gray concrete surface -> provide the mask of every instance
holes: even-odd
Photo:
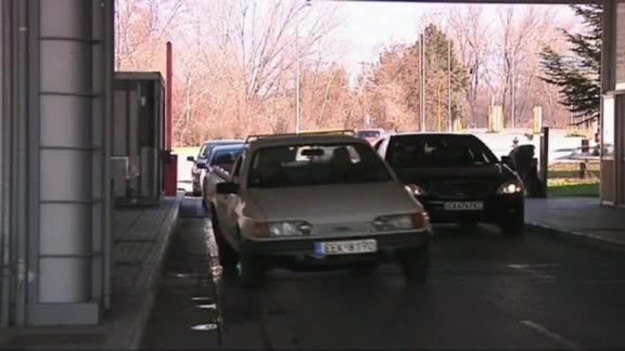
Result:
[[[0,348],[13,350],[70,349],[94,349],[117,350],[137,349],[145,323],[151,311],[155,289],[155,282],[160,276],[162,260],[166,254],[170,237],[177,223],[179,206],[182,200],[182,196],[175,198],[166,198],[159,207],[122,208],[114,210],[114,253],[112,309],[103,316],[103,323],[98,326],[74,326],[35,328],[11,330],[3,330],[0,334]]]
[[[432,278],[423,285],[406,285],[397,266],[385,265],[372,274],[344,271],[325,273],[294,273],[279,270],[271,272],[266,287],[259,291],[249,291],[240,287],[236,278],[228,275],[224,287],[224,326],[223,343],[219,344],[216,331],[193,328],[214,323],[214,314],[205,304],[213,302],[209,287],[198,282],[194,276],[206,270],[205,259],[200,258],[206,235],[211,233],[207,220],[199,216],[201,209],[198,200],[186,200],[179,228],[175,235],[151,317],[143,340],[142,349],[430,349],[588,349],[625,347],[625,335],[622,331],[625,320],[625,299],[625,258],[623,254],[570,243],[541,235],[536,229],[528,229],[525,238],[506,238],[487,225],[470,232],[454,227],[437,227],[433,250]]]
[[[581,243],[618,250],[625,250],[625,209],[605,206],[601,206],[598,198],[586,197],[563,197],[561,198],[535,199],[526,199],[526,223],[532,227],[544,229],[542,232]]]

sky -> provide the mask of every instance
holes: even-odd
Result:
[[[336,8],[333,12],[340,20],[340,24],[332,34],[331,39],[337,46],[343,49],[340,58],[335,58],[347,67],[354,76],[361,70],[361,62],[375,62],[380,52],[384,47],[394,43],[411,43],[416,41],[419,31],[419,21],[424,16],[440,16],[442,22],[452,7],[465,7],[470,5],[462,4],[444,5],[435,3],[425,4],[394,2],[368,2],[312,0],[310,11],[324,12],[324,7],[330,6]],[[487,21],[498,21],[498,11],[503,7],[512,6],[522,11],[527,5],[477,5],[484,7],[484,14]],[[546,9],[555,9],[558,13],[558,17],[564,20],[575,19],[574,14],[567,5],[533,5]]]

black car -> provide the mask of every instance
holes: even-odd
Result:
[[[524,188],[518,175],[507,166],[505,160],[498,160],[491,150],[476,136],[468,134],[442,133],[411,133],[390,135],[378,142],[375,147],[382,158],[386,160],[396,173],[399,178],[424,206],[428,212],[433,223],[462,223],[471,224],[482,222],[498,224],[505,234],[514,235],[522,234],[524,226]]]
[[[203,171],[203,166],[198,167],[199,164],[205,165],[208,159],[210,158],[212,150],[217,146],[242,144],[245,142],[242,140],[230,140],[225,139],[221,140],[214,140],[205,142],[200,149],[196,158],[190,156],[186,159],[194,164],[191,171],[192,181],[193,196],[202,196],[201,180]]]

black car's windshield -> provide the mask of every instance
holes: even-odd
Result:
[[[383,182],[392,180],[391,175],[382,161],[369,146],[357,143],[351,144],[319,144],[270,147],[258,150],[253,157],[249,174],[248,187],[255,188],[286,187],[298,186],[351,183]]]
[[[417,135],[399,136],[393,137],[389,146],[387,154],[387,160],[392,167],[397,168],[406,168],[471,167],[489,165],[496,163],[497,159],[489,148],[480,140],[476,137],[471,135],[433,135]]]
[[[360,138],[376,138],[380,137],[381,134],[380,131],[374,130],[363,130],[357,132],[357,136]]]

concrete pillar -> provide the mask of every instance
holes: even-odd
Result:
[[[11,273],[8,282],[2,281],[1,324],[18,326],[29,325],[98,324],[102,306],[108,306],[107,293],[110,289],[110,188],[108,159],[110,152],[108,116],[112,115],[113,46],[113,0],[0,0],[2,14],[1,19],[2,68],[0,72],[2,108],[1,113],[0,148],[2,159],[1,187],[2,242],[5,246],[0,252],[0,260]],[[6,308],[9,297],[15,307]]]
[[[107,62],[105,44],[104,13],[111,1],[91,0],[31,0],[31,13],[39,34],[31,46],[38,54],[38,82],[30,90],[37,90],[33,106],[37,106],[39,121],[38,130],[32,131],[38,144],[32,155],[34,159],[31,178],[39,178],[37,203],[31,207],[38,216],[38,228],[33,228],[38,246],[38,269],[36,295],[37,306],[31,308],[30,323],[35,324],[97,324],[103,289],[103,263],[105,208],[105,160],[105,78],[111,71],[105,68]]]

